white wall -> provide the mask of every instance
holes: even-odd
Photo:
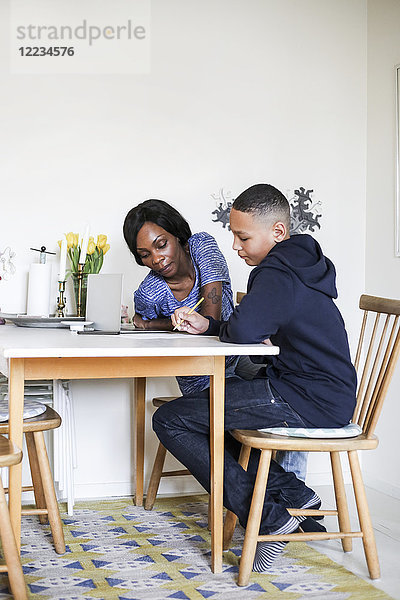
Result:
[[[398,23],[400,22],[400,3],[396,0],[369,0],[368,5],[368,123],[367,190],[366,267],[366,291],[375,295],[396,298],[400,298],[400,258],[395,258],[394,247],[395,234],[394,229],[396,177],[395,166],[396,162],[395,75],[395,65],[400,64],[400,48]],[[400,420],[400,368],[397,367],[385,404],[377,431],[381,444],[375,452],[365,453],[364,466],[367,481],[371,486],[400,498],[400,469],[394,457],[394,442],[398,437],[398,424]]]
[[[234,196],[254,182],[269,182],[290,193],[299,186],[314,189],[314,199],[322,201],[322,229],[315,234],[338,269],[339,305],[347,323],[352,346],[359,323],[357,300],[364,287],[366,144],[366,5],[364,0],[284,0],[204,0],[152,0],[152,65],[148,75],[99,75],[39,76],[9,75],[7,45],[3,45],[0,58],[0,156],[1,213],[0,248],[9,244],[17,253],[17,274],[9,281],[0,281],[0,307],[9,312],[25,311],[28,264],[33,260],[29,247],[43,244],[53,249],[64,231],[78,231],[89,221],[94,233],[107,233],[112,247],[105,261],[104,272],[125,272],[124,300],[128,300],[145,273],[131,258],[120,233],[124,216],[131,207],[149,197],[158,197],[173,203],[187,218],[195,231],[206,230],[215,236],[227,257],[235,289],[244,290],[249,270],[231,251],[231,234],[210,219],[216,204],[211,195],[223,188]],[[74,383],[79,436],[79,467],[76,478],[83,495],[96,495],[108,481],[117,481],[112,493],[130,489],[130,395],[128,383],[104,384]],[[0,8],[1,40],[7,40],[7,10],[3,2]],[[322,478],[325,465],[311,461],[311,477]],[[113,444],[116,433],[109,432],[109,414],[112,409],[115,430],[121,434],[116,449]],[[93,450],[100,468],[95,472],[85,460]],[[87,429],[89,415],[93,424]]]

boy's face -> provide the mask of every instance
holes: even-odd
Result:
[[[277,243],[289,237],[286,227],[282,222],[278,222],[269,224],[249,213],[238,211],[232,208],[230,215],[230,227],[234,237],[233,248],[244,261],[250,266],[257,266]]]

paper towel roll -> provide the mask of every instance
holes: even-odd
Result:
[[[51,274],[51,264],[46,264],[36,263],[30,265],[29,274],[27,309],[27,314],[34,316],[49,316],[50,298]]]

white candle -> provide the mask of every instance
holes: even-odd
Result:
[[[66,266],[67,252],[67,243],[66,239],[63,239],[61,243],[60,259],[59,274],[59,281],[65,281]]]
[[[85,231],[83,238],[80,255],[79,262],[81,264],[85,264],[86,260],[87,251],[89,238],[89,225],[87,225]]]

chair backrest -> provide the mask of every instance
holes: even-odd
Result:
[[[400,349],[400,300],[388,299],[374,296],[362,295],[360,299],[359,306],[364,312],[360,335],[354,364],[358,375],[357,401],[352,421],[360,425],[367,437],[372,437],[380,415],[382,407],[398,358]],[[237,292],[236,301],[238,305],[246,294],[242,292]]]
[[[359,305],[364,312],[360,335],[354,364],[359,378],[356,407],[353,416],[353,422],[360,425],[367,436],[372,438],[382,407],[398,358],[400,347],[400,300],[395,300],[366,295],[361,295]]]

